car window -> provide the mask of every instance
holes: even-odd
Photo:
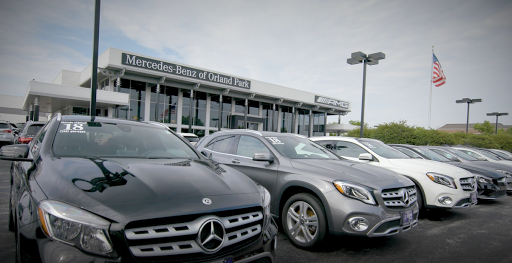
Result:
[[[451,160],[445,157],[445,156],[427,149],[417,148],[417,147],[413,149],[415,150],[426,156],[432,160],[436,161],[445,162],[450,162]]]
[[[230,135],[228,136],[222,136],[217,138],[211,148],[214,151],[222,153],[231,153],[231,146],[234,145],[235,141],[235,135]]]
[[[407,155],[412,158],[423,159],[420,155],[411,150],[405,148],[399,147],[395,147],[395,149],[396,149]]]
[[[273,136],[264,138],[280,153],[284,156],[293,159],[340,159],[335,155],[328,150],[324,148],[320,145],[305,138],[297,136]]]
[[[31,152],[34,157],[35,158],[38,154],[44,138],[50,126],[49,124],[50,122],[46,124],[46,126],[37,134],[36,134],[37,136],[32,142],[30,149],[31,149]]]
[[[326,148],[330,150],[336,150],[334,148],[335,143],[332,141],[326,140],[322,140],[320,141],[314,141],[318,144],[321,145]]]
[[[268,153],[270,152],[268,148],[258,139],[251,136],[241,136],[238,145],[236,154],[242,156],[248,157],[251,158],[253,157],[255,153]]]
[[[28,126],[30,127],[26,127],[26,135],[31,136],[32,136],[36,135],[39,131],[44,125],[45,124],[35,124],[33,125]]]
[[[10,129],[10,125],[4,123],[0,123],[0,129]]]
[[[185,143],[178,137],[166,129],[150,125],[136,125],[115,123],[97,122],[76,122],[64,121],[60,123],[54,142],[53,147],[54,154],[58,156],[89,157],[115,157],[138,158],[185,158],[198,159],[197,154]]]
[[[363,153],[370,153],[364,149],[356,144],[349,142],[341,141],[337,141],[336,146],[336,153],[342,156],[350,157],[359,158],[359,155]]]
[[[430,149],[434,152],[446,158],[451,159],[455,158],[458,159],[454,154],[449,153],[449,152],[437,149]]]
[[[383,143],[384,142],[374,140],[358,139],[359,142],[374,152],[378,155],[389,159],[409,159],[410,157],[403,153],[388,145]]]

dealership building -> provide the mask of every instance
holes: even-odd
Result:
[[[163,122],[177,132],[192,132],[202,136],[219,130],[244,128],[262,131],[275,131],[302,134],[306,136],[321,135],[342,130],[343,124],[326,126],[327,115],[343,116],[351,111],[351,102],[342,99],[330,97],[205,69],[176,63],[113,48],[109,48],[98,57],[98,85],[96,107],[96,115],[134,120]],[[21,109],[25,111],[29,119],[35,119],[42,115],[50,116],[58,113],[69,115],[89,115],[90,108],[92,64],[80,72],[62,70],[51,84],[34,80],[30,82]]]

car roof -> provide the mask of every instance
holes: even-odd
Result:
[[[210,135],[220,135],[239,134],[254,135],[263,137],[282,136],[293,136],[298,137],[307,138],[306,136],[299,134],[289,133],[285,133],[266,131],[258,131],[246,129],[234,129],[232,130],[226,130],[218,131]]]
[[[105,122],[117,124],[121,124],[134,125],[143,126],[158,127],[165,128],[164,126],[152,124],[152,123],[137,121],[124,119],[101,117],[96,116],[92,121],[95,122]],[[91,121],[92,116],[78,115],[62,115],[61,118],[61,122],[70,121],[92,122]]]

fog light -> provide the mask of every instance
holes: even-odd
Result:
[[[441,204],[446,205],[448,205],[452,204],[452,199],[449,197],[447,196],[443,196],[438,199],[438,200]]]
[[[369,223],[367,219],[360,217],[353,217],[348,220],[349,223],[351,228],[356,231],[365,231],[367,228],[368,230]]]

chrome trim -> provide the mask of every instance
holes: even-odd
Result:
[[[396,220],[401,220],[401,218],[399,217],[392,218],[384,220],[375,225],[367,234],[368,237],[372,237],[389,236],[393,235],[410,230],[412,227],[416,227],[418,224],[418,220],[419,212],[414,213],[413,211],[413,216],[416,215],[416,219],[409,224],[409,225],[393,227],[388,229],[386,232],[380,233],[374,233],[374,231],[380,227],[384,223]]]
[[[459,181],[460,184],[462,189],[465,191],[473,191],[476,189],[477,185],[477,183],[475,177],[468,177],[466,178],[460,178]]]
[[[388,207],[409,207],[413,205],[417,200],[417,192],[414,186],[412,187],[402,188],[394,190],[385,190],[387,189],[382,190],[381,195],[384,201],[384,204]],[[387,200],[385,199],[390,199],[392,198],[395,200]],[[397,198],[401,198],[398,201]]]

